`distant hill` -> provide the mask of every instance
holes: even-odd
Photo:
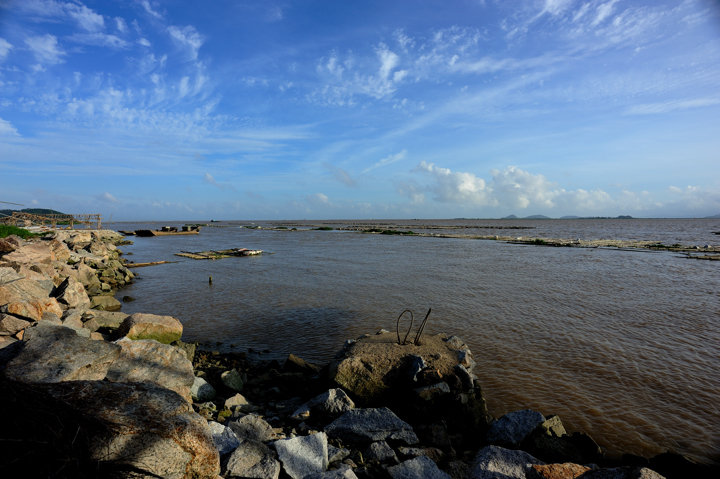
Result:
[[[545,219],[550,219],[552,218],[542,215],[534,215],[521,218],[518,218],[516,215],[512,214],[510,215],[500,219],[528,219],[532,220]]]
[[[24,208],[26,209],[18,210],[4,209],[0,210],[0,217],[11,216],[13,212],[17,211],[18,212],[33,214],[38,215],[46,215],[51,214],[64,215],[65,213],[50,209],[38,208]]]
[[[720,214],[716,214],[716,215],[704,217],[706,219],[720,219]]]
[[[615,217],[602,217],[598,216],[594,217],[587,217],[575,216],[572,215],[568,216],[563,216],[558,219],[633,219],[633,217],[629,215],[622,215]],[[520,218],[515,215],[510,215],[500,219],[518,219],[535,220],[554,219],[543,215],[536,215],[528,216]],[[720,218],[720,215],[716,215],[718,216],[708,217],[709,218]]]

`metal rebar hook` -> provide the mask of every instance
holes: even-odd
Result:
[[[414,345],[420,345],[419,341],[424,329],[427,322],[429,316],[431,312],[431,308],[429,308],[423,321],[421,324],[414,341]]]
[[[408,337],[412,328],[414,321],[414,317],[412,311],[406,308],[398,317],[396,322],[396,326],[397,340],[399,345],[405,345]],[[401,343],[400,338],[399,330],[400,320],[406,312],[410,313],[411,320],[410,321],[410,325],[404,338]]]

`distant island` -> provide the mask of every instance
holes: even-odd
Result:
[[[635,219],[629,215],[621,215],[616,217],[606,217],[598,216],[592,217],[570,216],[563,216],[557,219]],[[519,219],[530,220],[537,220],[556,219],[543,215],[534,215],[523,217],[518,217],[512,214],[502,218],[500,218],[506,220]]]
[[[51,215],[49,214],[58,215],[65,215],[67,214],[52,209],[38,208],[27,208],[20,210],[4,209],[0,210],[0,217],[11,216],[15,212],[25,213],[37,215]]]

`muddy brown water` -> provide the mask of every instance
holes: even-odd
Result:
[[[396,236],[308,229],[317,226],[345,227],[354,222],[282,222],[300,231],[245,228],[252,222],[213,223],[196,236],[134,238],[134,245],[121,247],[134,262],[169,260],[178,262],[134,270],[141,275],[135,284],[119,292],[137,299],[123,305],[123,311],[174,315],[184,322],[184,338],[224,350],[267,349],[280,356],[291,352],[320,363],[328,361],[347,339],[382,328],[394,330],[396,317],[407,307],[414,311],[417,325],[431,306],[426,334],[441,332],[458,335],[469,344],[479,365],[475,369],[494,416],[525,407],[560,416],[568,429],[587,432],[610,453],[627,452],[650,456],[670,449],[706,463],[720,459],[720,262],[688,260],[678,253],[528,246],[483,240]],[[381,226],[408,227],[419,232],[423,223],[434,226],[428,232],[561,238],[651,240],[700,246],[720,244],[720,220],[450,220],[426,222],[411,220],[402,222],[362,222]],[[217,260],[192,260],[173,256],[177,252],[241,247],[264,250],[272,254]],[[117,223],[107,226],[116,229],[156,228],[162,225]],[[254,222],[264,228],[281,222]]]

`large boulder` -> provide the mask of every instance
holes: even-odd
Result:
[[[314,420],[334,419],[355,407],[354,403],[342,389],[331,389],[315,397],[298,408],[292,415],[295,419],[306,420],[311,418]]]
[[[37,321],[41,320],[44,314],[49,312],[62,317],[62,309],[55,298],[50,298],[47,290],[40,282],[30,279],[19,279],[0,285],[0,311],[25,319],[32,321]]]
[[[266,442],[276,438],[276,434],[272,426],[262,418],[260,416],[253,414],[248,414],[234,421],[230,422],[229,426],[241,440],[248,440],[262,442]]]
[[[174,391],[191,403],[191,388],[195,379],[192,365],[182,352],[172,346],[163,344],[153,340],[133,340],[122,338],[114,343],[121,347],[120,353],[107,372],[106,379],[115,382],[150,382]]]
[[[105,378],[110,367],[120,354],[120,346],[102,341],[95,341],[78,336],[73,329],[43,321],[25,331],[23,349],[6,365],[5,376],[14,381],[25,383],[52,383],[66,381],[91,380],[101,380]]]
[[[99,295],[91,297],[90,307],[94,309],[102,310],[107,311],[119,311],[122,305],[119,301],[112,296],[106,295]],[[134,339],[156,339],[151,337],[139,337]]]
[[[42,264],[49,265],[56,260],[55,255],[49,245],[43,242],[30,242],[17,247],[15,250],[3,256],[3,260],[7,262],[12,262],[29,265],[38,265]]]
[[[34,473],[52,459],[58,449],[69,448],[77,442],[81,447],[59,459],[65,477],[106,477],[110,478],[145,477],[215,479],[220,471],[219,456],[212,439],[207,422],[194,412],[189,404],[173,391],[145,383],[115,383],[104,381],[75,381],[69,382],[13,386],[13,391],[19,402],[16,414],[21,414],[22,420],[6,419],[3,424],[4,438],[21,439],[33,434],[39,440],[24,443],[20,454],[27,459],[20,462],[22,469],[9,477],[54,477],[57,473]],[[84,469],[77,474],[65,471],[74,467]],[[34,430],[24,429],[30,422]],[[43,446],[43,440],[52,447]]]
[[[432,460],[425,456],[419,456],[388,468],[387,471],[392,479],[451,479],[450,475],[440,470],[436,464]]]
[[[26,328],[34,324],[25,320],[20,319],[10,315],[5,315],[0,312],[0,336],[8,336],[13,335]]]
[[[121,336],[126,336],[131,339],[153,339],[164,344],[168,344],[181,339],[183,327],[179,320],[173,317],[141,313],[135,313],[126,319],[121,325],[118,332]]]
[[[390,441],[408,444],[418,444],[418,438],[410,425],[402,420],[387,408],[370,408],[368,409],[351,409],[330,424],[325,429],[328,435],[349,443],[369,443],[375,441]]]
[[[0,286],[20,279],[24,279],[26,277],[18,273],[14,269],[10,267],[5,266],[0,268]]]

